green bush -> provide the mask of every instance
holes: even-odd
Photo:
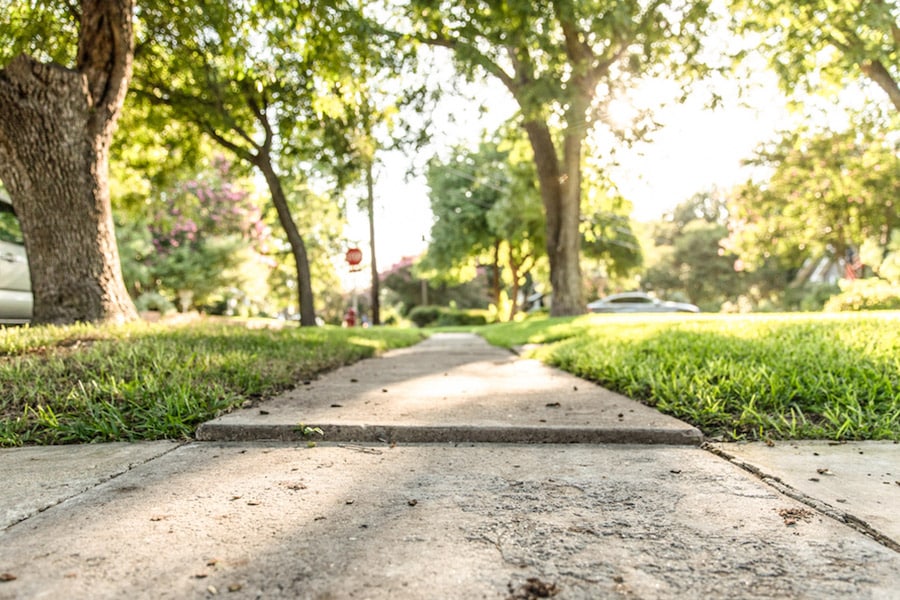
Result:
[[[440,315],[435,323],[438,326],[472,326],[485,325],[488,323],[488,319],[484,311],[474,310],[442,309]]]
[[[475,326],[488,324],[489,320],[486,311],[474,309],[464,310],[439,306],[430,305],[414,307],[410,312],[408,318],[419,327],[436,326],[444,327],[455,326]]]
[[[430,305],[424,306],[416,306],[409,313],[408,318],[419,327],[425,327],[436,322],[440,316],[442,311],[442,307]]]
[[[841,291],[837,284],[830,283],[809,283],[802,286],[793,288],[789,288],[784,292],[783,303],[785,309],[792,311],[801,311],[812,312],[821,311],[828,301],[834,296],[840,293]]]
[[[873,278],[850,281],[844,281],[840,283],[841,293],[829,298],[824,307],[824,311],[833,312],[869,310],[895,310],[900,309],[900,286],[894,285],[887,281]]]
[[[134,302],[137,310],[141,312],[152,311],[156,311],[162,314],[168,314],[176,310],[174,304],[169,300],[160,294],[155,292],[147,292],[137,297]]]

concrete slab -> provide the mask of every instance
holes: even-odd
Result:
[[[333,372],[274,399],[202,424],[196,438],[209,441],[272,440],[299,440],[298,424],[321,428],[324,440],[343,441],[418,443],[422,442],[599,443],[653,443],[699,445],[703,437],[696,428],[623,396],[533,360],[522,359],[471,334],[438,334],[414,347],[393,351],[379,358],[366,360]]]
[[[174,449],[179,444],[169,441],[134,443],[123,443],[10,448],[0,449],[0,530],[7,527],[115,477],[135,467]]]
[[[729,457],[734,463],[756,472],[765,479],[776,485],[786,486],[784,490],[825,512],[856,526],[867,527],[893,541],[895,547],[900,550],[900,444],[892,442],[861,442],[839,443],[823,441],[791,441],[769,446],[763,443],[710,444],[714,449]]]
[[[179,448],[0,532],[0,598],[203,598],[224,594],[230,598],[528,598],[542,590],[562,599],[616,597],[663,598],[895,598],[900,585],[900,555],[777,492],[752,475],[699,448],[621,445],[429,445],[403,446],[248,444],[194,443]]]

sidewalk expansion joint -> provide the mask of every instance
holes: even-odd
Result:
[[[27,521],[35,516],[80,496],[100,486],[116,479],[136,468],[156,460],[180,448],[193,443],[193,440],[183,440],[173,444],[172,447],[159,454],[154,455],[148,458],[130,463],[122,469],[97,479],[90,486],[75,490],[70,494],[64,496],[57,499],[53,502],[40,507],[3,527],[0,527],[0,531],[4,531]]]
[[[755,466],[745,462],[708,443],[703,443],[700,447],[753,475],[780,493],[806,505],[819,513],[840,523],[872,539],[878,543],[900,554],[900,543],[875,529],[867,522],[849,513],[840,510],[822,501],[808,495],[791,486],[778,477],[766,473]]]

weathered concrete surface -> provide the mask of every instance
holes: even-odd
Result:
[[[259,439],[292,440],[303,438],[297,431],[298,423],[321,428],[329,441],[394,441],[403,443],[463,441],[529,443],[654,443],[698,445],[703,436],[693,427],[632,400],[534,360],[521,359],[470,334],[439,334],[414,347],[393,351],[380,358],[366,360],[328,374],[279,397],[227,415],[200,426],[197,437],[202,440],[234,441]]]
[[[557,598],[833,598],[896,598],[900,583],[900,555],[893,537],[900,528],[895,479],[900,446],[892,444],[830,446],[826,443],[778,444],[774,446],[715,444],[712,451],[686,445],[700,443],[698,432],[683,423],[576,378],[491,348],[473,336],[440,336],[424,344],[339,370],[276,400],[225,416],[201,430],[202,437],[302,439],[300,443],[244,442],[117,444],[0,450],[0,595],[0,600],[26,598],[342,598],[527,598],[558,591]],[[295,430],[299,423],[324,429],[326,441],[311,449]],[[456,441],[474,438],[495,443],[406,444],[406,440]],[[363,445],[334,442],[351,438],[400,442]],[[511,444],[579,440],[587,444]]]
[[[820,441],[777,442],[774,446],[758,443],[712,444],[716,450],[729,457],[734,463],[747,468],[796,497],[803,499],[820,510],[852,524],[868,527],[893,541],[896,548],[900,550],[900,445],[892,442],[870,442],[832,443]]]
[[[12,448],[0,450],[0,529],[25,519],[68,498],[73,497],[140,464],[157,457],[175,448],[178,444],[168,441],[139,444],[118,443],[90,445]]]
[[[900,585],[900,554],[778,493],[754,476],[699,448],[625,445],[473,445],[365,446],[195,443],[175,449],[0,532],[0,572],[16,578],[0,584],[0,598],[205,598],[217,594],[232,598],[523,598],[528,579],[558,590],[557,598],[633,597],[638,598],[895,598]]]

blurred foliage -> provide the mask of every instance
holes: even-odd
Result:
[[[824,305],[824,310],[828,312],[874,310],[900,310],[900,285],[879,279],[870,278],[857,280],[840,282],[840,293],[830,298]]]
[[[271,312],[267,274],[273,269],[271,229],[262,219],[262,211],[247,188],[249,181],[233,178],[228,162],[220,157],[214,160],[214,167],[206,172],[153,194],[143,202],[147,210],[153,211],[148,218],[123,222],[117,227],[123,273],[131,295],[136,298],[159,293],[184,311],[195,308],[208,308],[223,304],[211,311],[233,314],[240,303],[242,313]]]
[[[430,305],[453,306],[463,309],[484,308],[488,295],[489,279],[483,269],[479,269],[476,277],[465,283],[455,284],[449,282],[429,281],[419,277],[413,259],[407,258],[381,274],[384,291],[384,305],[392,308],[404,317],[417,306]]]
[[[432,226],[428,252],[418,268],[421,276],[440,282],[465,282],[475,278],[479,267],[486,267],[491,274],[492,290],[490,300],[495,306],[500,304],[501,289],[506,288],[510,297],[515,298],[545,251],[543,214],[532,163],[523,157],[521,136],[516,136],[507,128],[505,140],[483,141],[475,152],[456,147],[446,162],[434,157],[429,164],[427,174],[430,201],[435,220]],[[519,307],[513,302],[508,318],[512,318]]]
[[[808,259],[814,259],[826,254],[840,258],[857,249],[867,239],[875,240],[883,248],[887,246],[892,231],[900,226],[900,140],[896,135],[900,122],[900,115],[884,120],[858,115],[853,127],[840,131],[803,129],[784,133],[780,140],[761,146],[749,163],[770,168],[771,176],[764,181],[747,183],[732,196],[729,208],[731,236],[727,247],[740,256],[748,268],[753,268],[773,257],[785,267],[797,267]]]
[[[696,195],[679,205],[659,221],[652,224],[645,241],[648,245],[646,269],[640,281],[642,288],[654,292],[661,298],[688,301],[697,305],[704,311],[718,312],[726,304],[730,310],[744,311],[754,309],[759,303],[787,285],[786,275],[772,269],[763,269],[753,274],[741,269],[736,255],[722,247],[722,241],[728,237],[728,211],[725,196],[721,191],[713,190]]]
[[[747,48],[738,53],[737,59],[750,55],[763,56],[777,75],[785,92],[792,93],[798,88],[815,93],[831,93],[847,84],[852,79],[866,78],[879,87],[888,95],[896,110],[900,112],[900,42],[900,8],[894,0],[859,2],[847,0],[805,0],[801,2],[785,2],[778,0],[730,0],[733,30],[747,37]]]

